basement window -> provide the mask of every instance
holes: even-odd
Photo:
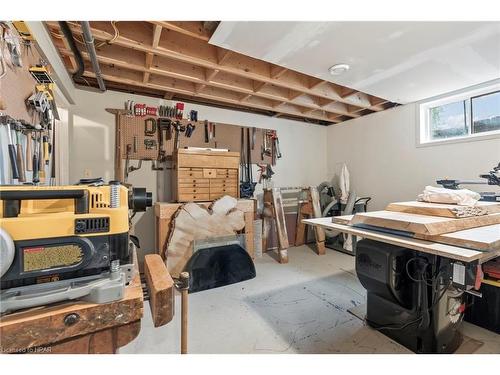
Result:
[[[500,83],[466,90],[457,93],[446,95],[420,103],[419,119],[419,140],[418,145],[427,145],[454,142],[458,142],[500,137]]]

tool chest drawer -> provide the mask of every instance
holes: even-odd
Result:
[[[217,169],[212,169],[207,168],[203,169],[203,177],[206,178],[216,178],[217,176]]]
[[[199,193],[201,194],[195,193],[190,193],[186,194],[180,194],[178,195],[179,199],[179,202],[183,202],[200,201],[205,201],[210,200],[210,195],[207,193]]]
[[[209,187],[199,187],[195,186],[193,187],[179,187],[179,194],[181,195],[188,194],[205,193],[209,193]]]
[[[224,195],[228,195],[239,198],[239,153],[211,151],[204,150],[200,151],[196,150],[181,149],[174,153],[173,158],[173,167],[174,171],[172,181],[173,199],[179,202],[196,201],[204,201],[218,199]]]
[[[234,169],[217,169],[217,178],[228,178],[232,177],[233,178],[237,178],[238,174],[238,170]]]
[[[207,188],[211,185],[208,184],[210,184],[208,179],[179,179],[179,183],[178,184],[179,188],[188,187],[205,187]]]
[[[203,178],[204,176],[203,169],[201,168],[179,168],[178,173],[178,175],[180,179],[185,178]]]
[[[237,187],[238,183],[239,182],[235,179],[231,179],[229,178],[227,179],[214,179],[210,180],[210,187],[213,188],[219,188],[232,186],[233,187]]]

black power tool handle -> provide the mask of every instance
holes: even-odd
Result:
[[[82,189],[75,190],[9,190],[1,192],[1,200],[33,200],[56,199],[79,199],[84,197],[86,191]]]
[[[18,179],[19,177],[19,173],[16,156],[16,150],[14,145],[13,144],[9,144],[8,147],[10,162],[11,163],[12,175],[13,179]]]
[[[85,214],[89,212],[88,195],[87,190],[81,189],[75,190],[8,190],[1,193],[0,198],[3,202],[4,213],[4,217],[7,218],[17,217],[20,213],[22,200],[33,200],[56,199],[74,199],[75,214]]]
[[[36,150],[33,154],[33,159],[32,178],[32,182],[36,184],[39,183],[39,169],[38,156]]]

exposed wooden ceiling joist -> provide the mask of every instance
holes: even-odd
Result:
[[[159,21],[143,22],[121,21],[115,24],[120,32],[116,32],[110,22],[92,21],[91,27],[95,40],[107,42],[97,48],[98,59],[103,68],[104,79],[117,84],[125,84],[145,89],[162,90],[176,94],[196,97],[202,100],[215,101],[231,105],[281,113],[285,116],[308,118],[327,123],[335,123],[376,111],[383,110],[395,104],[367,94],[299,73],[282,67],[209,44],[210,33],[201,21]],[[59,25],[54,22],[46,22],[52,32],[54,42],[69,69],[74,69],[74,56],[60,37]],[[77,40],[81,38],[82,31],[78,23],[68,22]],[[89,57],[84,47],[80,45],[83,58],[88,61]],[[93,77],[92,70],[86,70],[85,77]]]

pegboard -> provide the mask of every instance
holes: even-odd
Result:
[[[0,110],[15,119],[21,119],[31,123],[38,121],[38,116],[34,116],[34,113],[28,110],[25,103],[26,99],[30,97],[35,91],[36,82],[29,72],[29,67],[39,64],[41,58],[35,44],[28,48],[25,44],[21,44],[21,51],[22,67],[15,67],[10,65],[10,57],[6,46],[4,52],[7,62],[5,67],[6,71],[5,76],[0,79]]]
[[[158,127],[155,136],[149,136],[145,135],[145,120],[150,118],[159,119],[155,116],[132,116],[121,113],[117,115],[117,136],[119,139],[119,154],[122,160],[127,158],[127,145],[131,145],[131,152],[129,156],[129,160],[157,160],[159,153],[159,146]],[[205,139],[204,121],[195,122],[184,119],[179,121],[185,126],[190,123],[196,126],[190,138],[185,136],[185,133],[179,133],[180,143],[180,148],[189,147],[224,148],[230,151],[241,152],[241,129],[245,129],[245,140],[246,138],[246,127],[235,125],[219,123],[215,123],[215,136],[206,144]],[[255,128],[255,143],[254,148],[251,152],[251,159],[252,163],[271,164],[271,157],[264,155],[263,160],[261,157],[261,147],[266,129]],[[171,158],[174,148],[174,131],[172,131],[172,139],[168,140],[164,139],[164,148],[167,158]],[[152,149],[146,149],[144,142],[146,140],[154,140],[156,143],[156,148]],[[252,136],[252,128],[250,128],[250,136]],[[136,146],[134,149],[134,142]]]

